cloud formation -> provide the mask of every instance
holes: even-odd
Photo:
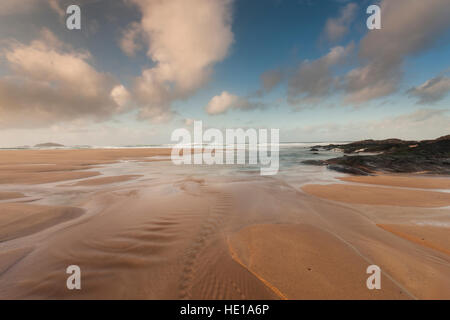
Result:
[[[434,103],[443,99],[450,91],[450,78],[445,76],[437,76],[427,81],[421,85],[410,89],[406,92],[410,95],[418,99],[418,103],[423,104],[429,104]]]
[[[352,43],[346,47],[338,46],[331,49],[328,54],[316,60],[309,61],[307,60],[302,63],[294,74],[290,77],[288,87],[288,101],[292,104],[296,104],[304,102],[311,103],[317,102],[321,98],[328,95],[333,88],[335,87],[337,79],[332,73],[332,67],[346,60],[355,47]]]
[[[279,69],[275,69],[273,70],[269,70],[263,73],[260,78],[261,80],[262,90],[265,94],[269,92],[277,86],[278,86],[283,79],[283,72]]]
[[[190,1],[178,0],[126,0],[139,10],[142,17],[140,21],[132,22],[122,35],[119,45],[126,54],[131,56],[140,50],[145,49],[152,66],[142,69],[141,74],[132,79],[129,89],[119,83],[112,75],[99,72],[93,67],[90,53],[83,51],[76,51],[60,41],[48,30],[43,31],[40,38],[27,44],[16,41],[3,48],[2,56],[6,66],[11,70],[11,74],[0,79],[0,127],[42,126],[81,118],[85,119],[106,120],[119,113],[134,109],[138,111],[138,119],[162,122],[169,120],[173,114],[171,106],[174,101],[183,100],[194,94],[209,81],[214,65],[225,58],[233,41],[233,34],[231,28],[231,12],[232,0],[194,0]],[[62,9],[69,0],[24,0],[13,5],[11,1],[1,1],[0,6],[0,15],[5,14],[31,13],[44,6],[50,11],[50,8],[60,16],[65,14]],[[81,5],[105,0],[80,0]]]
[[[220,95],[213,97],[208,104],[206,108],[207,113],[211,115],[213,115],[222,114],[226,112],[230,109],[234,108],[238,105],[239,99],[239,97],[235,95],[231,94],[226,91],[223,91]]]
[[[231,94],[225,90],[221,94],[213,97],[205,108],[207,113],[210,115],[216,115],[223,114],[227,112],[232,109],[247,110],[251,110],[265,107],[265,104],[253,102],[246,98],[244,98]]]
[[[28,44],[23,44],[19,42],[12,42],[1,54],[13,74],[0,78],[0,128],[15,127],[36,127],[50,125],[60,121],[71,121],[82,118],[86,119],[103,120],[119,112],[123,111],[126,106],[125,96],[127,91],[111,75],[99,72],[88,62],[92,59],[88,52],[75,51],[58,40],[52,32],[47,29],[43,29],[40,38]]]
[[[448,124],[450,121],[450,115],[448,110],[438,109],[420,109],[409,113],[393,116],[387,116],[382,119],[372,120],[368,119],[355,121],[352,120],[343,122],[329,121],[317,124],[303,126],[300,128],[285,131],[286,137],[296,137],[296,139],[305,141],[312,140],[319,135],[323,139],[329,141],[348,141],[353,140],[398,138],[409,140],[433,139],[448,134]]]
[[[70,0],[2,0],[0,3],[0,16],[12,15],[19,14],[26,14],[31,13],[43,7],[49,7],[61,17],[66,16],[66,9],[69,5],[73,4],[82,5],[95,2],[103,1],[105,0],[79,0],[74,3]]]
[[[0,16],[3,16],[16,14],[27,13],[33,10],[39,3],[43,3],[45,1],[43,0],[30,0],[12,1],[8,1],[2,0],[4,1],[0,1]]]
[[[170,106],[173,101],[187,98],[203,86],[209,80],[214,64],[225,58],[233,41],[233,34],[231,28],[231,0],[171,0],[167,1],[153,0],[129,0],[138,6],[142,14],[142,20],[125,34],[121,42],[123,50],[129,54],[134,53],[137,45],[133,43],[135,34],[142,32],[144,40],[148,45],[147,55],[153,62],[155,66],[143,70],[141,76],[135,80],[133,92],[141,107],[140,114],[140,119],[162,120],[171,116]]]
[[[357,3],[349,3],[340,10],[339,16],[335,18],[331,18],[327,20],[324,30],[324,34],[326,38],[330,41],[335,42],[339,40],[347,34],[349,30],[351,24],[355,18],[358,7]]]
[[[342,79],[342,84],[346,94],[346,101],[357,104],[388,95],[396,91],[402,75],[402,66],[405,58],[423,51],[431,47],[439,36],[450,27],[450,8],[448,0],[382,0],[381,5],[382,29],[369,31],[367,35],[361,40],[359,52],[359,56],[362,66],[351,71]]]
[[[136,52],[143,48],[142,41],[142,29],[140,23],[134,22],[129,25],[127,29],[122,32],[122,36],[119,43],[120,47],[124,53],[131,57],[135,56]]]

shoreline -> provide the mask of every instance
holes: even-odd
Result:
[[[446,237],[450,224],[449,208],[429,208],[445,200],[430,197],[435,187],[448,187],[448,180],[414,176],[344,177],[333,192],[347,186],[353,188],[347,195],[359,196],[357,192],[366,188],[387,189],[392,199],[400,189],[406,199],[413,195],[415,206],[408,207],[333,201],[303,192],[304,188],[312,185],[320,191],[328,186],[309,184],[302,188],[296,183],[256,176],[249,181],[245,176],[205,174],[198,176],[187,168],[176,168],[168,161],[159,161],[158,157],[169,155],[167,149],[103,149],[90,150],[0,151],[0,285],[0,298],[9,299],[263,299],[434,299],[450,298],[450,259]],[[83,290],[76,292],[65,290],[65,266],[79,264],[83,275]],[[377,264],[383,269],[383,290],[376,292],[365,288],[366,269],[369,264]],[[422,184],[429,190],[404,189]]]

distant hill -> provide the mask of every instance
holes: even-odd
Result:
[[[65,146],[61,144],[48,142],[49,143],[44,143],[35,145],[34,147],[63,147]]]

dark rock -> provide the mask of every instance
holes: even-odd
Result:
[[[320,165],[328,165],[328,169],[354,174],[366,175],[378,171],[393,173],[406,173],[421,172],[433,174],[443,174],[450,175],[450,135],[433,140],[418,141],[404,141],[396,139],[378,140],[366,140],[344,145],[331,145],[323,147],[327,150],[338,148],[343,149],[345,153],[352,153],[363,148],[367,152],[379,152],[378,154],[372,155],[350,155],[331,159],[323,161],[313,160],[304,161],[305,164]]]
[[[57,143],[53,143],[49,142],[50,143],[44,143],[35,145],[35,147],[63,147],[65,146]]]
[[[327,164],[324,160],[305,160],[301,162],[303,163],[303,164],[319,166],[323,166]]]
[[[327,166],[328,169],[344,173],[352,174],[357,175],[362,175],[364,176],[371,175],[370,173],[360,169],[349,166],[333,164],[331,164]]]

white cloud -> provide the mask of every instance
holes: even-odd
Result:
[[[131,96],[128,90],[122,85],[117,85],[112,89],[111,94],[112,98],[120,108],[125,109],[127,105],[131,102]]]
[[[224,90],[221,94],[212,98],[206,107],[206,112],[211,115],[216,115],[223,114],[233,109],[235,110],[237,109],[245,111],[252,110],[259,108],[265,108],[266,104],[259,102],[255,102],[251,101],[247,98],[240,97],[232,94]]]
[[[231,28],[231,0],[194,0],[190,1],[178,0],[161,1],[157,0],[130,0],[141,9],[142,17],[139,27],[148,46],[147,55],[155,65],[142,71],[142,75],[136,79],[134,86],[134,94],[141,107],[140,118],[159,119],[170,117],[170,106],[173,101],[187,98],[203,86],[209,80],[214,64],[224,59],[233,40],[233,36]],[[130,34],[126,34],[122,42],[122,48],[125,48],[125,52],[134,53],[136,46],[135,41],[130,41]]]
[[[129,25],[127,29],[123,31],[122,36],[119,43],[121,49],[129,56],[135,56],[136,52],[143,48],[142,41],[142,32],[141,25],[138,23],[134,22]]]
[[[48,2],[51,8],[61,17],[65,16],[66,12],[63,8],[60,0],[48,0]]]
[[[382,29],[370,31],[361,41],[359,55],[363,65],[351,71],[341,80],[346,93],[346,101],[357,104],[388,95],[396,91],[402,75],[402,66],[405,58],[423,51],[435,44],[437,37],[450,27],[450,6],[448,0],[382,0],[381,5]]]
[[[231,108],[234,108],[239,101],[239,97],[235,95],[231,94],[226,91],[224,91],[219,95],[212,98],[208,104],[206,108],[207,113],[211,115],[223,114]]]
[[[288,99],[292,104],[296,104],[304,102],[315,102],[328,95],[331,90],[335,87],[336,79],[333,75],[331,69],[333,66],[344,61],[354,49],[353,43],[352,43],[346,47],[338,46],[330,49],[329,53],[319,59],[310,61],[306,60],[300,66],[297,71],[293,74],[289,80],[288,91]]]
[[[98,72],[89,62],[91,58],[90,54],[86,52],[74,51],[60,41],[49,30],[45,29],[41,32],[41,37],[28,44],[13,42],[1,53],[13,74],[0,78],[0,128],[12,127],[43,126],[62,121],[69,121],[80,118],[105,119],[120,111],[123,106],[118,103],[124,100],[126,88],[121,88],[111,75]]]
[[[419,86],[411,88],[408,92],[409,95],[418,98],[418,103],[425,104],[430,103],[434,103],[438,101],[443,99],[450,91],[450,78],[445,76],[439,76],[431,79]]]
[[[15,14],[28,13],[32,11],[37,5],[39,3],[45,2],[42,0],[25,0],[15,1],[7,0],[3,0],[1,1],[0,2],[0,16],[3,16]]]
[[[349,3],[341,9],[338,17],[328,19],[325,26],[324,33],[326,38],[331,41],[337,41],[347,34],[350,26],[355,17],[358,6],[356,3]]]
[[[27,14],[32,13],[41,8],[44,7],[50,8],[57,13],[60,17],[64,17],[66,13],[65,10],[69,5],[74,4],[72,0],[0,0],[0,16],[19,14]],[[100,1],[98,0],[78,0],[76,4],[81,5],[86,3],[90,3]]]
[[[298,141],[316,141],[319,139],[322,141],[351,141],[367,139],[377,139],[398,138],[408,140],[414,140],[433,139],[448,134],[448,123],[450,123],[450,115],[448,110],[436,109],[420,109],[412,112],[396,116],[388,116],[382,119],[376,120],[346,121],[329,121],[318,124],[305,126],[291,130],[284,130],[285,139],[295,139]]]

